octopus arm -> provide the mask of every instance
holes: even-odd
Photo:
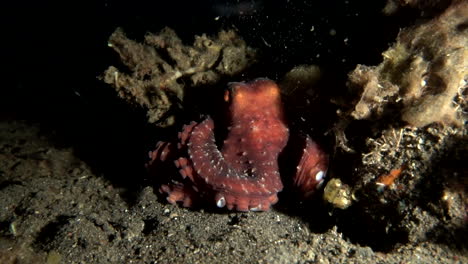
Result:
[[[283,187],[278,173],[268,173],[264,176],[258,174],[248,175],[233,168],[218,149],[216,145],[213,131],[214,124],[211,118],[207,118],[195,127],[194,127],[188,143],[188,148],[189,158],[192,162],[195,176],[195,181],[200,185],[205,185],[205,189],[209,189],[215,192],[215,201],[218,207],[222,207],[225,205],[230,209],[235,206],[237,210],[243,211],[250,210],[268,210],[271,204],[277,201],[277,192]]]
[[[328,166],[328,155],[308,136],[306,136],[305,141],[305,146],[301,158],[297,167],[296,173],[293,178],[293,183],[296,188],[299,189],[303,197],[308,197],[314,193],[322,184],[326,175]]]

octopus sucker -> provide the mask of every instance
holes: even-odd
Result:
[[[216,207],[240,211],[268,211],[278,200],[277,193],[283,189],[283,183],[279,171],[278,157],[285,147],[289,138],[289,132],[283,112],[280,89],[273,81],[266,79],[257,79],[250,82],[229,83],[224,99],[229,106],[229,121],[226,138],[220,140],[221,146],[217,145],[214,134],[217,123],[208,116],[199,122],[192,122],[184,126],[175,143],[159,142],[155,150],[149,153],[151,160],[147,166],[154,175],[163,181],[160,164],[169,161],[179,171],[163,182],[159,191],[167,196],[167,201],[173,204],[180,202],[184,207],[192,207],[199,202],[210,203]],[[295,187],[308,196],[322,183],[328,167],[328,157],[307,135],[304,151],[297,167],[296,175],[290,175]]]

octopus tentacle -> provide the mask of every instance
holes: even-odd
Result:
[[[278,156],[288,142],[289,132],[283,114],[280,89],[273,81],[266,79],[258,79],[247,83],[230,83],[224,98],[229,105],[229,125],[226,137],[220,150],[215,141],[213,120],[209,117],[198,123],[192,122],[184,126],[178,137],[178,141],[174,143],[159,142],[154,151],[150,152],[151,160],[147,167],[156,175],[156,179],[161,182],[160,192],[167,194],[167,201],[174,204],[180,202],[186,207],[190,207],[200,200],[211,202],[218,207],[225,207],[230,210],[247,211],[266,211],[278,201],[277,193],[284,187],[279,174]],[[295,157],[299,161],[293,180],[294,184],[305,196],[309,196],[322,182],[327,170],[328,158],[310,138],[306,137],[303,143],[305,147],[303,155]],[[166,169],[177,170],[178,174],[165,173]],[[288,175],[293,174],[292,170]]]
[[[178,202],[182,202],[183,207],[192,207],[195,202],[195,201],[199,199],[199,197],[198,193],[191,188],[191,186],[183,184],[165,184],[160,186],[160,192],[168,194],[166,198],[167,201],[172,204],[176,204]]]
[[[163,162],[168,159],[168,155],[170,155],[173,151],[173,144],[169,143],[171,142],[166,142],[160,141],[156,144],[156,147],[154,151],[150,151],[149,154],[149,158],[151,159],[150,163],[157,161],[161,161]]]
[[[303,197],[308,197],[316,191],[316,189],[320,187],[323,182],[327,172],[328,164],[328,155],[307,135],[305,139],[305,146],[301,158],[297,167],[296,173],[293,178],[293,183],[297,189],[299,189]]]
[[[233,167],[223,156],[216,146],[213,130],[214,126],[212,119],[208,118],[193,129],[188,145],[188,152],[197,176],[203,179],[204,183],[216,192],[215,198],[216,206],[221,207],[227,206],[231,210],[235,205],[237,210],[245,211],[248,210],[268,210],[271,204],[277,201],[276,193],[282,186],[279,174],[267,175],[261,175],[259,171],[254,171],[250,174],[246,174]]]

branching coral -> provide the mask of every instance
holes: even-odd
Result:
[[[468,70],[468,2],[454,1],[455,3],[437,17],[419,25],[404,29],[399,34],[394,45],[383,53],[383,62],[377,66],[358,65],[349,75],[348,84],[351,93],[355,100],[345,98],[342,102],[336,101],[344,107],[338,110],[338,115],[342,117],[334,126],[338,147],[345,151],[355,153],[345,156],[350,158],[353,172],[336,170],[336,174],[341,176],[343,184],[330,181],[324,189],[331,195],[324,198],[335,207],[342,208],[339,201],[345,201],[345,205],[353,204],[366,220],[374,223],[377,228],[385,227],[385,234],[390,233],[387,228],[395,228],[403,233],[410,233],[417,229],[428,230],[422,223],[420,228],[408,228],[408,224],[416,225],[411,218],[421,214],[418,202],[431,203],[432,208],[422,210],[444,214],[442,205],[450,206],[449,200],[459,201],[456,208],[466,208],[464,201],[464,193],[451,187],[464,182],[466,177],[459,177],[464,156],[460,153],[466,153],[466,144],[460,143],[466,141],[467,129],[465,125],[468,106],[466,98]],[[425,232],[407,235],[413,239],[424,239]],[[337,191],[350,189],[351,196],[337,196]],[[465,219],[466,213],[452,214],[459,219]],[[382,213],[386,214],[385,218],[378,218]],[[374,122],[360,122],[369,119]],[[350,138],[350,143],[346,141],[346,136]]]
[[[109,44],[120,56],[122,62],[129,70],[123,72],[113,66],[109,67],[104,74],[104,81],[114,86],[120,96],[129,102],[136,103],[148,109],[149,123],[156,123],[161,126],[173,124],[174,119],[169,110],[176,106],[175,102],[183,102],[186,86],[194,86],[216,82],[222,75],[232,75],[238,73],[252,63],[255,53],[253,49],[246,46],[245,42],[232,31],[221,31],[216,38],[207,37],[206,35],[196,36],[192,46],[185,45],[172,29],[165,28],[158,34],[147,34],[143,43],[139,43],[126,37],[122,29],[117,29],[110,37]],[[183,78],[184,82],[178,81]]]
[[[468,39],[467,35],[468,19],[468,3],[464,1],[454,5],[447,9],[443,14],[429,22],[412,28],[402,30],[398,36],[397,41],[391,48],[383,53],[384,60],[380,65],[371,67],[360,65],[350,74],[349,83],[350,87],[361,91],[361,97],[350,114],[355,119],[377,119],[386,114],[386,110],[392,105],[399,109],[402,120],[413,126],[420,127],[436,122],[447,124],[449,123],[462,124],[465,120],[454,101],[457,97],[464,101],[458,104],[463,104],[467,101],[462,94],[465,88],[468,75]]]

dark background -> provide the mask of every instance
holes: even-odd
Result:
[[[337,85],[332,92],[338,94],[345,90],[346,74],[358,64],[377,65],[381,59],[381,53],[394,41],[399,29],[413,22],[407,12],[389,18],[381,14],[385,1],[180,1],[110,1],[94,1],[90,4],[76,1],[47,2],[33,1],[3,4],[1,9],[2,43],[1,53],[3,80],[0,95],[0,118],[9,120],[20,119],[39,124],[47,136],[61,146],[73,148],[77,156],[84,160],[98,172],[111,177],[113,183],[138,187],[143,177],[147,151],[157,142],[159,130],[146,123],[145,111],[120,100],[113,89],[96,78],[109,66],[118,64],[119,58],[107,45],[107,39],[117,27],[122,27],[130,39],[141,40],[146,32],[157,32],[166,26],[173,28],[186,44],[192,44],[194,34],[216,34],[219,30],[234,28],[250,45],[263,51],[257,69],[263,76],[276,80],[293,67],[302,64],[317,64],[326,72],[333,73]],[[335,35],[330,34],[331,29],[335,31]]]

